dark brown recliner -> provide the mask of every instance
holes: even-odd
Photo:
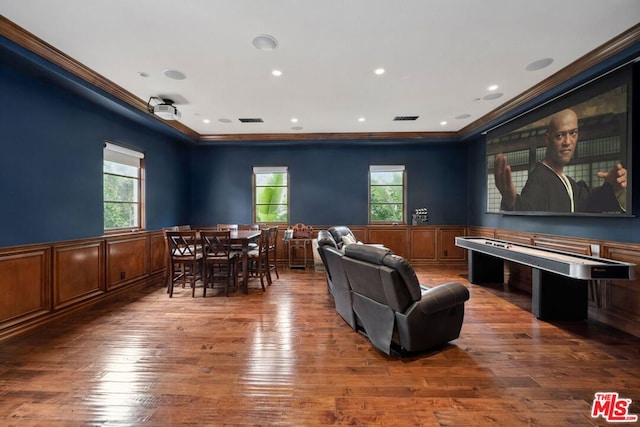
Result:
[[[336,249],[343,249],[344,244],[343,237],[348,235],[355,243],[357,240],[355,236],[348,226],[331,226],[327,230],[333,238],[336,244]]]
[[[331,233],[326,230],[319,230],[317,235],[318,247],[317,249],[324,265],[327,281],[329,291],[333,297],[335,306],[338,313],[352,328],[356,329],[355,317],[353,313],[351,291],[344,269],[342,262],[343,253],[338,248],[338,246]]]
[[[419,284],[416,274],[410,264],[402,257],[394,255],[389,249],[366,245],[351,244],[346,246],[345,255],[341,258],[352,293],[352,305],[357,321],[373,345],[383,353],[405,355],[437,348],[459,337],[464,315],[464,302],[469,299],[468,289],[460,283],[452,282],[430,288]]]

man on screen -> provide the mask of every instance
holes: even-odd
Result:
[[[546,143],[545,158],[530,171],[527,182],[522,190],[521,194],[517,194],[516,189],[511,177],[511,169],[505,156],[501,154],[496,155],[494,170],[495,184],[502,196],[501,209],[507,211],[578,212],[626,212],[627,171],[619,162],[610,172],[597,172],[597,176],[606,180],[602,186],[592,189],[583,181],[577,182],[563,173],[564,166],[571,162],[578,140],[578,118],[574,110],[566,109],[557,113],[550,119],[545,137]]]

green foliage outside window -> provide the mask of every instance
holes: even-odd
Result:
[[[104,169],[103,167],[104,215],[104,229],[133,228],[139,227],[139,169],[135,167],[104,160]]]
[[[370,171],[370,222],[404,222],[404,171],[386,171],[382,172]]]
[[[256,216],[255,222],[260,223],[264,222],[269,223],[279,222],[282,223],[288,223],[288,205],[287,172],[273,172],[271,173],[255,173],[255,180],[256,204],[255,208]]]

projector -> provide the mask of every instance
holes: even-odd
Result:
[[[164,103],[153,106],[153,114],[165,120],[176,120],[180,119],[181,115],[175,106],[170,103]]]

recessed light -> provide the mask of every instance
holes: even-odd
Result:
[[[377,75],[381,75],[385,73],[385,69],[383,68],[378,68],[374,70],[374,73]]]
[[[489,91],[493,91],[497,89],[498,89],[498,85],[493,84],[495,85],[490,85],[488,88]]]
[[[359,117],[358,120],[360,122],[364,122],[366,120],[365,117]]]
[[[275,76],[280,76],[282,75],[282,71],[280,70],[275,69],[273,70],[272,71],[272,75]]]
[[[465,114],[461,114],[455,117],[455,119],[466,119],[470,117],[471,117],[471,115],[466,113]]]
[[[140,77],[146,78],[149,77],[149,73],[141,71],[137,73]]]
[[[220,122],[223,123],[232,123],[232,120],[227,118],[221,118],[217,120]]]
[[[525,70],[530,71],[536,71],[544,68],[548,66],[552,63],[553,63],[553,58],[543,58],[532,62],[525,67]]]
[[[291,127],[291,131],[292,130],[298,131],[303,129],[303,127],[301,126],[295,126]]]
[[[252,44],[258,49],[264,51],[269,51],[273,50],[278,46],[278,42],[273,36],[265,34],[256,36],[252,41]]]
[[[441,120],[440,125],[443,126],[447,125],[447,121],[442,121]]]
[[[181,72],[176,70],[167,69],[163,71],[163,74],[168,78],[176,80],[182,80],[186,78],[185,74]]]
[[[293,123],[297,123],[298,121],[299,120],[295,117],[293,117],[292,119],[291,117],[291,122]]]
[[[210,123],[210,119],[203,119],[203,123],[207,124]]]

